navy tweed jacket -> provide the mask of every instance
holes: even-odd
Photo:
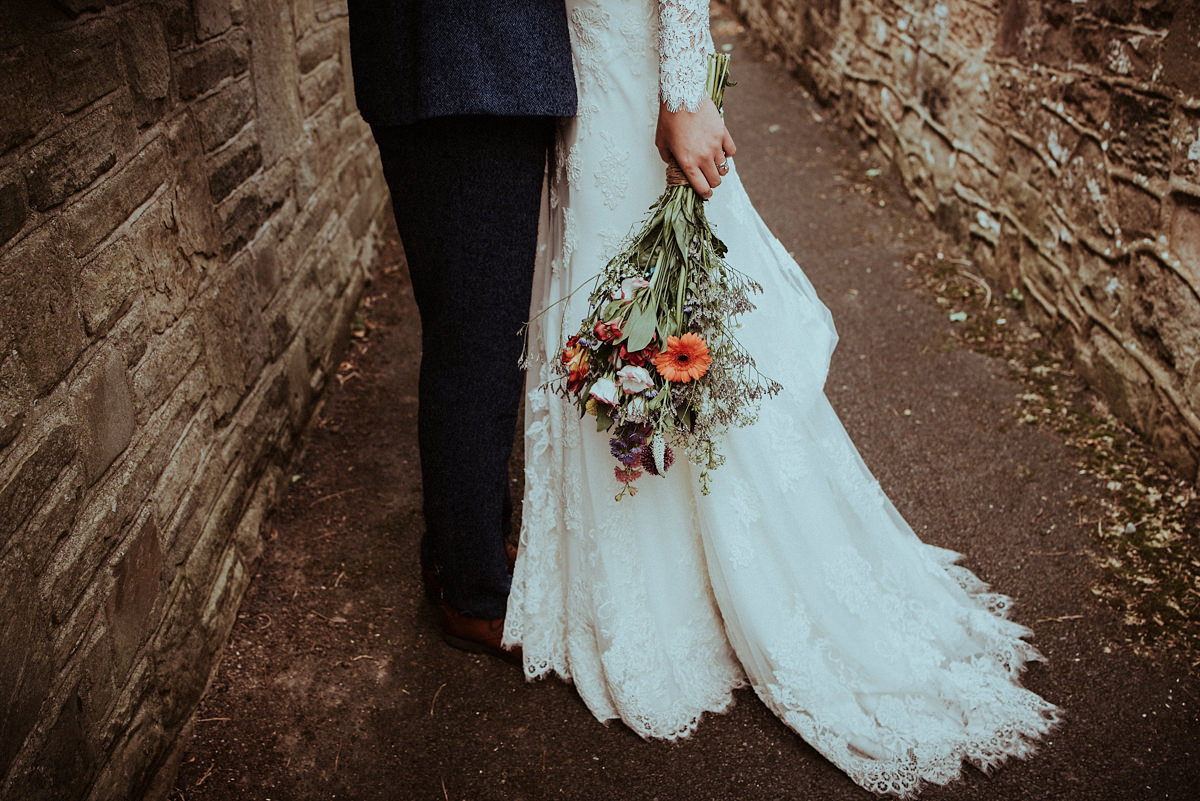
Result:
[[[400,125],[423,119],[455,115],[574,116],[577,107],[564,0],[349,0],[349,27],[354,83],[358,107],[364,119],[372,125]]]

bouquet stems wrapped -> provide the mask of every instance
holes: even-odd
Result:
[[[645,473],[661,475],[673,464],[675,448],[683,448],[700,469],[701,492],[708,493],[710,472],[723,462],[718,440],[728,428],[754,422],[761,399],[779,392],[780,385],[759,373],[751,357],[734,337],[738,316],[754,309],[749,297],[762,288],[724,260],[727,250],[706,219],[703,200],[688,184],[674,164],[667,169],[668,187],[650,209],[642,228],[630,237],[597,278],[589,300],[589,310],[577,333],[567,338],[562,355],[560,372],[566,377],[564,392],[583,413],[596,416],[598,431],[608,432],[620,489],[617,498],[638,492],[635,483]],[[728,81],[728,55],[714,54],[709,57],[707,91],[720,110]]]

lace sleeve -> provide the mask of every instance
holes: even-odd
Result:
[[[705,94],[706,70],[706,54],[710,47],[709,24],[709,0],[659,0],[659,27],[658,42],[660,62],[660,98],[670,111],[677,111],[681,109],[696,110]]]

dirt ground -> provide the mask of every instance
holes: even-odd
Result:
[[[192,723],[193,730],[171,798],[180,801],[306,801],[318,799],[634,799],[684,801],[870,798],[743,691],[731,713],[708,717],[694,736],[678,744],[643,741],[619,724],[600,725],[567,684],[556,680],[528,684],[511,665],[446,648],[420,592],[417,546],[422,524],[415,428],[418,331],[399,246],[393,243],[384,268],[368,289],[353,338],[299,461],[288,497],[269,521],[270,541],[214,679]],[[1194,798],[1200,778],[1198,763],[1200,684],[1185,653],[1130,647],[1120,615],[1097,597],[1100,554],[1085,525],[1089,501],[1102,491],[1053,435],[1037,427],[1016,425],[1012,411],[1020,386],[1006,378],[1006,364],[954,345],[945,311],[913,289],[907,260],[939,237],[885,182],[865,180],[870,164],[780,67],[746,43],[725,22],[717,37],[734,45],[736,88],[729,91],[730,125],[739,144],[738,171],[767,223],[801,262],[834,314],[842,338],[826,390],[883,486],[923,539],[967,553],[965,564],[1018,601],[1017,619],[1032,626],[1049,663],[1031,667],[1026,684],[1066,708],[1067,721],[1031,760],[1005,766],[989,778],[969,768],[959,783],[925,792],[926,799],[1078,799],[1085,801]],[[511,478],[520,498],[519,452]]]

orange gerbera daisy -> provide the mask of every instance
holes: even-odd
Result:
[[[666,349],[654,359],[655,366],[660,374],[669,381],[685,383],[698,379],[705,375],[712,361],[707,344],[701,337],[693,333],[687,333],[680,337],[671,336],[667,338]]]

